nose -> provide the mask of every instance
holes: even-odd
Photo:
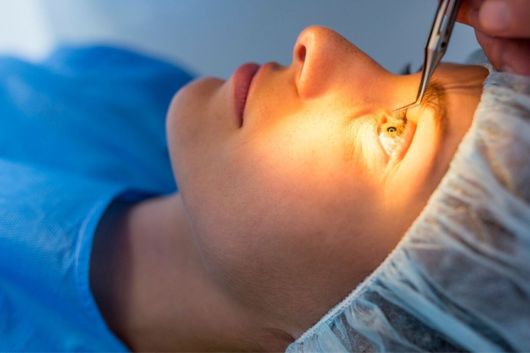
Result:
[[[332,91],[336,92],[342,88],[351,91],[362,92],[363,86],[372,81],[380,75],[389,74],[385,70],[358,48],[333,30],[319,26],[311,26],[302,31],[297,40],[293,49],[293,60],[292,64],[294,68],[296,85],[299,95],[304,98],[314,98]]]
[[[312,26],[302,31],[295,44],[293,51],[293,66],[295,67],[297,88],[301,96],[308,98],[318,96],[320,92],[323,92],[332,70],[337,63],[340,50],[337,34],[326,28],[318,26]]]

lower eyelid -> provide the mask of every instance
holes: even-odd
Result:
[[[386,165],[388,159],[378,139],[378,132],[379,126],[373,117],[365,118],[356,119],[350,127],[351,133],[348,139],[351,143],[349,150],[354,161],[361,164],[369,171],[376,173],[380,173],[382,168]]]

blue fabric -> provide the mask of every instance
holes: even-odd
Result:
[[[167,108],[174,93],[191,79],[190,75],[178,67],[125,50],[106,47],[60,48],[41,64],[32,64],[12,58],[0,57],[0,351],[127,351],[127,347],[115,337],[105,324],[96,305],[89,286],[89,264],[93,236],[99,220],[110,203],[118,199],[137,199],[175,192],[176,188],[168,155],[165,134],[165,117]]]

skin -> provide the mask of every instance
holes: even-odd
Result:
[[[489,60],[497,70],[530,76],[530,20],[530,2],[526,0],[463,0],[459,17],[460,21],[473,27],[479,42]]]
[[[198,80],[178,92],[168,110],[167,129],[170,154],[180,193],[131,205],[115,204],[107,213],[98,230],[93,252],[91,280],[93,290],[102,312],[113,331],[135,351],[281,351],[344,297],[382,262],[420,213],[443,176],[462,138],[470,126],[487,72],[480,67],[445,64],[436,72],[435,80],[446,90],[441,105],[447,109],[445,120],[438,118],[431,107],[413,109],[407,113],[407,120],[414,126],[412,143],[403,156],[386,156],[377,140],[378,128],[388,122],[393,110],[413,101],[417,90],[420,74],[402,76],[391,74],[337,33],[322,27],[309,27],[301,33],[293,49],[293,62],[286,68],[270,62],[261,68],[251,86],[242,127],[238,122],[233,102],[233,78],[226,81],[210,78]]]

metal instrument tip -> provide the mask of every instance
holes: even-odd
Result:
[[[393,110],[393,113],[400,113],[404,111],[408,110],[412,108],[420,105],[420,102],[416,101],[414,102],[409,104]]]

